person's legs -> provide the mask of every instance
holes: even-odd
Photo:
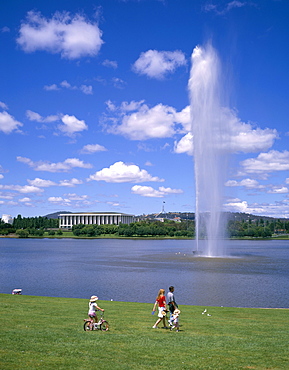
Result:
[[[161,321],[163,319],[159,318],[153,326],[153,328],[157,328],[157,326]]]
[[[163,316],[163,325],[165,329],[166,327],[166,316]]]
[[[169,324],[172,325],[173,323],[173,318],[174,306],[171,304],[169,304],[169,309],[170,313]]]
[[[95,317],[93,316],[89,316],[90,324],[90,328],[92,329],[95,322]]]

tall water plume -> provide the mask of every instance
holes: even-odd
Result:
[[[197,249],[203,256],[214,257],[225,255],[224,242],[224,221],[222,218],[222,212],[223,194],[227,163],[225,139],[228,137],[227,133],[226,120],[222,112],[221,99],[220,62],[216,52],[209,43],[205,48],[197,46],[192,53],[192,64],[188,86],[190,95],[191,127],[193,138],[193,146],[195,177],[196,199],[196,208],[195,212]],[[203,250],[200,250],[199,239],[205,239]]]

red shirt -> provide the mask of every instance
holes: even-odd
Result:
[[[156,300],[158,303],[159,307],[165,307],[166,303],[165,298],[165,296],[159,296],[161,297]]]

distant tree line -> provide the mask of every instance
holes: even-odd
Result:
[[[194,224],[192,221],[180,222],[178,223],[173,221],[165,220],[164,222],[156,221],[150,221],[146,220],[129,224],[111,225],[87,225],[79,224],[72,227],[73,234],[76,236],[90,236],[90,237],[103,235],[108,234],[112,235],[115,234],[119,236],[128,237],[155,237],[159,236],[163,237],[167,236],[174,237],[174,236],[193,237],[194,235]]]
[[[179,222],[164,220],[164,222],[158,221],[145,220],[129,224],[111,225],[87,225],[79,224],[73,226],[72,231],[75,236],[86,236],[91,237],[103,235],[117,235],[121,237],[187,237],[191,238],[195,237],[195,223],[191,220],[183,220]],[[257,219],[256,221],[248,220],[239,221],[229,220],[226,229],[226,235],[231,238],[241,238],[245,237],[260,238],[265,238],[272,237],[273,234],[289,234],[289,221],[270,220]]]
[[[50,219],[46,217],[23,217],[19,214],[13,221],[12,225],[7,223],[4,223],[1,219],[0,226],[0,235],[6,235],[10,234],[15,233],[20,237],[24,238],[30,235],[35,236],[43,236],[46,229],[58,228],[59,224],[58,219]],[[61,230],[55,231],[50,229],[48,232],[49,235],[54,235],[55,233],[62,234]]]
[[[54,219],[45,217],[38,216],[40,217],[23,217],[19,214],[17,217],[13,219],[13,224],[12,224],[15,229],[22,229],[33,228],[37,229],[44,228],[58,228],[59,224],[59,223],[58,219]]]
[[[227,233],[229,237],[270,237],[274,234],[289,234],[289,221],[284,221],[279,219],[275,220],[267,220],[265,221],[261,218],[253,222],[252,220],[245,221],[245,220],[241,221],[237,221],[229,220],[227,226]]]
[[[0,223],[0,235],[7,235],[13,233],[15,233],[16,230],[15,229],[11,224],[7,223],[6,223],[1,220]]]
[[[128,224],[112,225],[108,224],[102,225],[88,225],[80,224],[72,226],[72,231],[75,236],[95,237],[103,235],[113,235],[121,237],[186,237],[191,238],[195,237],[195,224],[194,220],[181,220],[181,222],[176,222],[172,220],[164,220],[164,222],[148,219]],[[270,237],[274,234],[289,234],[289,221],[277,219],[265,219],[259,218],[255,220],[229,220],[227,223],[226,233],[229,238],[242,238],[246,237],[259,238],[265,238]],[[58,219],[53,219],[45,217],[23,217],[19,214],[13,221],[12,225],[5,223],[1,220],[0,225],[0,235],[6,235],[14,233],[23,238],[31,236],[43,236],[45,231],[50,235],[62,235],[63,231],[58,229],[59,223]]]

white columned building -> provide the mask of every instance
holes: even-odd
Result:
[[[112,224],[110,225],[129,224],[134,222],[134,215],[112,212],[89,212],[87,213],[81,212],[77,213],[73,213],[61,214],[59,216],[59,228],[66,229],[71,229],[75,225],[80,224],[89,225],[93,225]]]

